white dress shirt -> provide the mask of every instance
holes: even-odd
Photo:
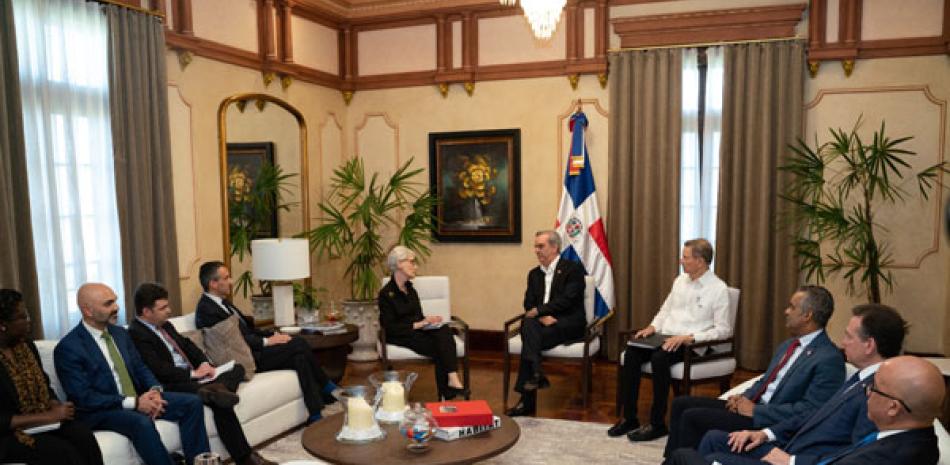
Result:
[[[190,373],[191,367],[189,361],[185,359],[184,354],[179,353],[156,327],[149,322],[141,318],[137,318],[137,320],[154,333],[163,343],[170,353],[173,359],[173,364],[178,368],[187,369]]]
[[[700,342],[726,338],[732,335],[733,329],[729,321],[729,298],[726,284],[708,269],[702,276],[694,280],[685,273],[680,274],[674,281],[671,291],[651,323],[658,333],[669,335],[687,335],[692,334],[696,342]]]
[[[111,370],[117,388],[117,392],[121,394],[123,390],[111,356],[105,341],[102,337],[103,331],[92,327],[83,320],[82,324],[89,333],[98,346]],[[136,397],[124,397],[122,404],[123,409],[131,410],[135,408]],[[125,368],[129,369],[127,363]],[[118,356],[121,358],[121,351]]]
[[[559,261],[559,255],[557,255],[547,267],[540,265],[538,266],[544,274],[545,289],[543,301],[542,303],[546,304],[549,300],[552,284],[557,265]]]

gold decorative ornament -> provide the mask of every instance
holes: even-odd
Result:
[[[247,100],[236,100],[235,104],[238,110],[242,113],[245,111]]]
[[[464,84],[464,88],[467,93],[470,97],[473,95],[475,87],[475,83],[473,82],[467,82]]]
[[[850,77],[853,71],[855,65],[855,61],[852,59],[847,59],[842,61],[842,66],[846,77]]]
[[[180,67],[183,71],[193,60],[193,55],[191,51],[185,50],[177,50],[177,55]]]
[[[443,98],[446,98],[448,93],[449,87],[448,83],[438,83],[438,88],[440,93]]]
[[[343,98],[346,105],[349,105],[354,95],[354,91],[343,90],[345,91],[341,91],[342,95]]]
[[[280,80],[282,89],[287,90],[291,85],[293,81],[293,80],[292,76],[288,75],[283,75]]]
[[[815,78],[819,69],[821,62],[817,60],[810,60],[808,63],[809,71],[811,78]]]
[[[263,111],[266,104],[266,100],[258,98],[259,99],[255,100],[255,105],[259,112]]]
[[[606,73],[602,73],[598,74],[598,80],[602,89],[606,89],[608,81],[608,74]]]
[[[567,76],[572,89],[572,90],[576,90],[579,82],[579,74],[572,74]]]
[[[269,72],[263,72],[262,74],[263,82],[266,88],[267,87],[271,84],[270,83],[276,78],[275,72],[271,72],[267,71]]]

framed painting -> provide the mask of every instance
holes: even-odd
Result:
[[[274,165],[274,142],[252,142],[250,143],[227,143],[228,201],[228,209],[243,208],[251,208],[247,195],[265,163]],[[271,209],[272,213],[271,217],[266,221],[266,225],[259,229],[252,239],[278,237],[279,229],[277,199],[275,198]],[[234,219],[235,215],[233,211],[230,216]]]
[[[520,129],[504,129],[500,130],[429,133],[430,171],[430,189],[439,202],[434,208],[436,224],[435,238],[442,242],[521,242],[520,142]]]

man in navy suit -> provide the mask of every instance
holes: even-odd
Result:
[[[586,326],[586,318],[584,305],[585,271],[579,263],[560,257],[561,238],[556,231],[548,230],[535,233],[534,251],[540,266],[534,268],[528,273],[527,284],[523,305],[525,312],[521,327],[522,350],[515,390],[522,394],[518,403],[506,413],[510,416],[534,415],[536,410],[536,390],[550,386],[541,369],[541,352],[567,342],[583,337]]]
[[[195,456],[209,450],[202,403],[197,395],[182,393],[163,393],[159,382],[143,362],[126,330],[116,325],[118,310],[116,294],[107,286],[96,282],[82,285],[77,294],[77,301],[82,314],[82,321],[59,342],[54,350],[55,368],[68,400],[74,403],[76,410],[76,419],[93,429],[113,431],[128,437],[146,465],[172,465],[172,461],[161,440],[154,421],[160,418],[178,423],[184,452],[188,463],[192,463]]]
[[[674,399],[671,411],[671,429],[664,456],[669,457],[674,450],[682,447],[695,448],[708,430],[733,431],[764,428],[794,416],[812,413],[834,395],[841,385],[845,376],[844,361],[841,353],[828,337],[824,329],[833,312],[834,303],[831,294],[824,288],[817,286],[801,286],[793,295],[785,311],[786,325],[793,337],[779,345],[765,374],[745,392],[725,400],[697,397],[681,397]]]
[[[801,414],[764,429],[740,431],[729,434],[721,431],[710,431],[704,437],[697,453],[706,459],[701,461],[681,460],[682,456],[690,455],[685,448],[673,453],[671,464],[706,463],[714,460],[726,465],[760,464],[764,462],[788,464],[793,461],[797,465],[812,465],[820,462],[822,457],[837,453],[875,431],[877,427],[868,419],[866,388],[873,383],[874,375],[884,360],[899,355],[906,332],[907,324],[896,310],[884,305],[870,304],[856,306],[840,343],[848,359],[858,370],[829,401],[812,415]]]

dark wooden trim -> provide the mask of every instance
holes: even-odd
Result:
[[[286,63],[274,62],[269,64],[268,70],[293,77],[300,81],[312,83],[336,89],[341,88],[342,82],[339,76],[323,71],[293,63]]]
[[[400,19],[391,19],[368,22],[352,22],[354,30],[358,32],[400,28],[424,25],[430,25],[435,24],[436,18],[431,16],[419,17],[414,16]]]
[[[477,59],[477,18],[470,12],[464,12],[462,16],[462,69],[466,72],[472,72],[475,66]]]
[[[469,346],[470,350],[475,351],[493,352],[504,353],[505,347],[504,332],[499,330],[487,330],[469,329]]]
[[[614,30],[621,38],[621,47],[628,48],[726,41],[781,38],[795,36],[795,26],[801,21],[806,4],[792,4],[779,6],[703,11],[634,17],[616,18],[611,20]]]
[[[275,26],[274,21],[274,0],[259,0],[258,17],[259,50],[266,61],[277,61],[277,56],[274,35]]]
[[[179,7],[175,13],[175,21],[178,26],[177,31],[178,32],[185,35],[194,35],[192,16],[192,5],[191,0],[176,0]]]
[[[857,56],[859,58],[874,58],[889,57],[912,56],[935,55],[945,53],[947,51],[945,39],[941,36],[930,37],[897,39],[890,39],[867,41],[860,41]]]
[[[474,74],[477,81],[492,80],[517,79],[528,78],[559,76],[564,75],[567,64],[567,60],[556,60],[552,61],[525,63],[505,64],[482,66],[477,67]]]
[[[594,22],[595,26],[594,37],[595,35],[594,54],[595,58],[601,59],[605,59],[607,47],[608,27],[609,13],[606,0],[598,0],[595,9],[595,13]]]
[[[578,7],[576,3],[572,1],[567,4],[562,14],[563,18],[566,35],[566,59],[570,62],[576,61],[579,55],[578,50],[583,48],[583,33],[582,31],[583,21],[578,21]],[[581,28],[579,33],[578,27]]]
[[[813,48],[821,46],[825,44],[827,15],[827,0],[811,0],[811,6],[809,12],[809,47]]]
[[[430,85],[435,83],[435,71],[420,71],[363,76],[359,76],[355,80],[356,89],[360,90],[367,89],[378,89]]]
[[[436,68],[438,73],[442,73],[446,71],[448,66],[446,63],[448,58],[449,63],[451,63],[451,53],[446,54],[446,48],[447,42],[449,49],[451,46],[451,37],[446,38],[445,30],[446,28],[446,24],[452,24],[446,22],[446,17],[442,14],[436,15]]]
[[[280,46],[278,51],[280,60],[285,63],[293,63],[293,52],[292,11],[294,0],[280,0],[278,5],[279,11],[278,33]]]
[[[258,70],[262,69],[263,65],[260,55],[257,53],[203,39],[190,35],[181,34],[171,31],[165,31],[166,43],[170,48],[189,51],[197,55],[223,62]]]
[[[292,8],[292,14],[307,20],[335,29],[339,29],[341,23],[346,21],[341,17],[321,10],[314,9],[308,5],[299,3],[295,3]]]

